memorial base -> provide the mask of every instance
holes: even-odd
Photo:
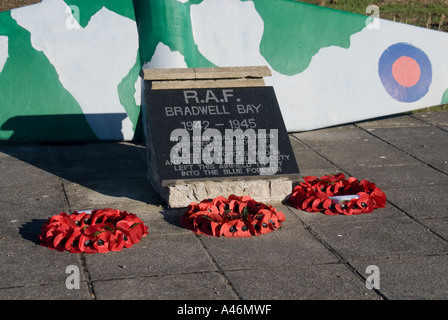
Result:
[[[147,145],[148,180],[167,207],[182,208],[201,201],[218,197],[228,197],[233,194],[237,196],[248,196],[259,202],[268,203],[281,202],[292,193],[292,181],[299,176],[299,171],[273,87],[265,85],[264,78],[271,75],[270,69],[265,66],[249,67],[152,69],[142,69],[145,82],[143,111]]]
[[[276,177],[271,179],[267,178],[260,179],[240,180],[206,181],[208,180],[194,182],[188,181],[174,184],[161,188],[160,196],[164,202],[166,206],[173,208],[179,208],[186,207],[192,202],[198,203],[203,200],[215,198],[220,196],[227,197],[233,194],[240,196],[251,196],[254,200],[269,203],[281,202],[287,198],[291,193],[292,187],[292,181],[286,178],[280,178]]]

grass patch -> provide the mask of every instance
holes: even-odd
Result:
[[[370,4],[374,4],[378,6],[380,10],[380,17],[384,19],[442,31],[448,32],[448,0],[429,0],[417,1],[413,0],[409,1],[399,0],[379,0],[375,1],[369,0],[296,0],[298,1],[322,6],[364,15],[366,15],[366,9]]]
[[[1,0],[0,3],[0,12],[9,10],[20,7],[37,3],[41,2],[41,0]]]

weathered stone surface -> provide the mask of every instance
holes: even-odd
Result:
[[[144,80],[160,81],[161,80],[188,80],[211,79],[227,79],[250,78],[263,78],[261,77],[271,76],[271,72],[269,68],[265,66],[249,66],[245,67],[233,67],[211,68],[180,68],[158,69],[142,69]]]
[[[265,86],[264,80],[259,78],[244,78],[240,79],[231,79],[213,80],[215,79],[207,80],[196,80],[156,81],[152,81],[151,86],[152,90],[175,89],[188,89],[211,88],[248,87],[252,87]]]
[[[192,182],[180,184],[174,184],[162,189],[161,197],[169,207],[176,208],[186,207],[192,202],[198,203],[203,200],[220,196],[227,197],[232,194],[249,196],[253,198],[257,201],[270,202],[281,202],[292,192],[292,180],[281,179],[253,180],[232,180],[214,181],[206,180],[199,182]]]

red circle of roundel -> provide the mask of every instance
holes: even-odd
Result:
[[[405,43],[398,43],[391,46],[384,51],[379,61],[379,75],[383,85],[390,96],[399,101],[408,103],[418,101],[426,95],[432,82],[432,68],[430,60],[422,50],[412,45]]]
[[[412,57],[402,56],[395,61],[392,67],[392,73],[395,80],[401,85],[405,87],[411,87],[417,84],[420,79],[421,75],[421,70],[419,65]]]

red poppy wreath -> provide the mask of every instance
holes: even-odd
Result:
[[[284,214],[271,206],[256,201],[248,196],[239,197],[232,194],[229,198],[219,197],[212,199],[204,200],[199,203],[192,203],[188,206],[187,210],[180,220],[181,225],[197,234],[204,235],[208,235],[218,237],[222,236],[229,237],[250,237],[268,233],[280,228],[285,219]]]
[[[308,176],[303,179],[305,180],[295,187],[290,198],[290,202],[292,206],[298,209],[309,212],[322,212],[328,215],[357,215],[365,213],[370,213],[375,209],[380,208],[384,208],[386,203],[386,195],[375,184],[365,180],[360,181],[352,176],[346,179],[344,174],[340,173],[335,175],[327,175],[320,178],[313,176]]]
[[[119,251],[124,248],[130,248],[134,243],[139,243],[141,238],[147,235],[147,231],[148,227],[134,214],[112,209],[102,209],[100,210],[93,210],[90,214],[86,212],[75,212],[69,215],[63,212],[50,218],[43,226],[39,238],[41,245],[61,252],[67,250],[73,253],[102,253],[110,251]]]

